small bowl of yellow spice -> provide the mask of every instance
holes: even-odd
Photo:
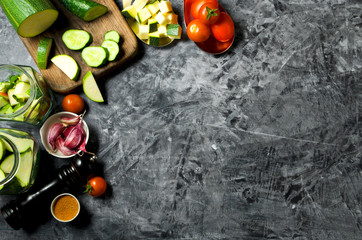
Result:
[[[69,222],[73,220],[79,215],[80,209],[80,204],[77,198],[71,194],[69,193],[63,193],[54,198],[54,199],[51,204],[51,212],[54,218],[61,222]]]

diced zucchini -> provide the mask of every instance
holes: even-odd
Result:
[[[167,36],[171,37],[175,39],[179,39],[181,38],[182,30],[181,26],[178,24],[168,24],[167,27]]]
[[[21,82],[21,81],[16,84],[14,89],[13,96],[18,102],[25,102],[29,97],[31,88],[30,84],[26,82]]]
[[[4,97],[2,96],[0,96],[0,108],[4,107],[5,105],[9,104],[8,100]]]
[[[0,114],[10,114],[14,112],[14,111],[10,104],[8,104],[4,106],[0,109]]]
[[[160,38],[167,37],[167,29],[166,25],[162,25],[158,24],[158,30]]]
[[[126,8],[121,11],[123,12],[121,12],[124,17],[129,18],[135,18],[137,14],[137,10],[136,10],[135,6],[130,6],[126,7]]]
[[[11,87],[11,83],[9,82],[0,82],[0,92],[7,92],[10,87]]]
[[[151,33],[157,31],[157,27],[158,23],[156,19],[149,19],[148,22],[148,32]]]
[[[139,25],[139,31],[138,35],[140,39],[148,39],[149,35],[149,33],[148,29],[149,29],[148,25],[144,25],[143,24]]]
[[[164,25],[168,23],[168,21],[164,14],[163,15],[160,11],[155,17],[155,18],[160,25]]]
[[[138,12],[137,15],[138,19],[141,24],[145,23],[148,19],[152,17],[152,16],[148,9],[146,8],[144,8]]]
[[[137,12],[138,12],[144,8],[148,1],[149,0],[136,0],[133,4],[133,5],[135,8]]]
[[[165,13],[172,12],[172,7],[171,2],[167,1],[161,1],[159,4],[159,8],[161,13]]]
[[[158,31],[156,32],[150,33],[149,36],[149,44],[153,46],[159,46],[160,37]]]
[[[14,95],[13,97],[15,89],[13,88],[8,90],[9,102],[11,106],[16,106],[14,105],[18,104],[18,102],[14,97]]]
[[[178,24],[178,15],[177,15],[173,13],[167,13],[163,15],[165,16],[167,20],[167,24]]]
[[[157,1],[154,1],[153,3],[146,5],[146,7],[150,12],[153,15],[157,14],[159,11],[160,10],[159,5],[159,1],[155,0]]]

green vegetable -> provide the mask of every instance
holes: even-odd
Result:
[[[91,46],[84,48],[82,51],[82,57],[88,66],[93,67],[98,67],[102,65],[107,62],[109,53],[108,52],[106,49],[100,46]]]
[[[62,5],[75,15],[85,21],[90,21],[94,20],[107,13],[109,9],[105,6],[94,1],[90,0],[58,0]]]
[[[105,35],[104,36],[104,40],[111,40],[117,42],[118,44],[120,40],[120,36],[118,32],[114,30],[110,30],[112,31],[107,31]]]
[[[55,22],[58,17],[59,13],[55,8],[53,4],[48,0],[0,0],[0,4],[5,14],[12,25],[19,35],[23,37],[32,37],[36,36],[40,34],[46,30]]]
[[[72,80],[77,80],[78,76],[79,76],[80,70],[78,65],[76,61],[70,56],[65,54],[60,54],[62,55],[58,55],[52,58],[51,61],[62,71]]]
[[[109,54],[108,57],[108,61],[114,61],[116,58],[119,52],[119,47],[118,43],[115,42],[111,40],[106,40],[100,45],[103,47],[107,49]]]
[[[39,69],[46,69],[47,67],[48,59],[51,48],[52,48],[53,40],[52,38],[44,37],[40,40],[37,51],[37,62]],[[24,75],[25,77],[25,74]]]
[[[65,44],[69,49],[74,50],[80,50],[84,48],[86,46],[92,41],[92,37],[91,36],[87,31],[83,30],[73,29],[69,29],[71,30],[67,30],[62,36],[62,39]]]

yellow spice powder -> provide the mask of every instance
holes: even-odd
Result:
[[[78,212],[79,208],[77,200],[73,197],[68,195],[64,195],[57,199],[53,207],[53,212],[54,214],[59,220],[66,221],[70,220],[74,218]]]

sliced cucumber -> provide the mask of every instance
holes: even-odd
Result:
[[[53,39],[52,38],[44,37],[40,40],[37,51],[37,62],[39,69],[45,69],[47,68],[48,58],[52,47],[53,41]]]
[[[18,170],[15,176],[16,176],[19,181],[21,186],[24,187],[28,185],[30,181],[30,176],[32,171],[33,163],[33,151],[26,151],[26,152],[21,154],[20,157],[20,165]]]
[[[61,54],[62,55],[58,55],[52,58],[51,61],[62,71],[72,80],[77,80],[79,75],[80,70],[78,65],[76,61],[70,56],[69,55]]]
[[[67,30],[62,36],[62,39],[65,44],[69,49],[74,50],[80,50],[87,46],[87,45],[91,43],[92,39],[91,34],[84,30],[73,29],[69,29],[71,30]]]
[[[11,140],[16,146],[19,152],[22,153],[26,151],[30,148],[31,149],[33,149],[34,145],[34,141],[31,139],[25,138],[21,138],[15,137],[9,134],[2,132],[0,134]],[[6,149],[11,152],[13,152],[13,150],[9,144],[7,142],[3,141],[4,144]]]
[[[88,66],[94,67],[98,67],[102,65],[107,62],[109,53],[108,54],[108,50],[100,46],[91,46],[84,48],[82,51],[82,57]]]
[[[116,58],[119,52],[119,47],[118,43],[115,42],[111,40],[106,40],[100,45],[103,47],[107,49],[109,54],[108,57],[108,61],[114,61]]]
[[[104,36],[104,40],[111,40],[117,42],[118,44],[120,40],[120,36],[118,32],[114,30],[110,30],[112,31],[107,31],[105,35]]]
[[[103,96],[102,95],[100,91],[93,75],[90,70],[84,77],[83,80],[83,88],[84,92],[89,99],[96,102],[104,102]]]
[[[13,154],[9,155],[2,161],[2,162],[0,166],[0,168],[3,172],[8,174],[9,173],[10,173],[14,165],[15,155]]]

